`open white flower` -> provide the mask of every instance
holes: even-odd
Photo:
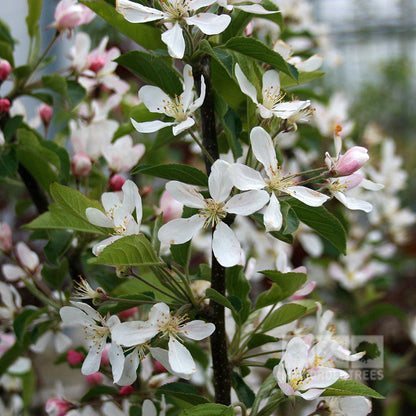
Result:
[[[279,230],[282,226],[283,218],[280,209],[280,204],[277,197],[282,193],[287,194],[310,206],[319,207],[330,198],[325,195],[304,186],[298,186],[293,175],[285,176],[279,167],[273,143],[269,134],[261,127],[254,127],[251,132],[250,137],[253,153],[258,161],[264,166],[268,178],[264,178],[261,173],[243,164],[233,164],[230,168],[231,175],[235,186],[241,190],[253,190],[266,189],[270,194],[270,198],[269,203],[265,210],[263,220],[267,231]]]
[[[65,326],[82,326],[84,331],[84,338],[88,345],[88,353],[83,363],[81,370],[82,374],[87,375],[93,374],[99,370],[102,353],[106,346],[106,340],[110,335],[110,331],[112,327],[120,323],[119,318],[115,315],[108,318],[104,318],[94,309],[88,305],[81,302],[72,302],[73,306],[65,306],[60,309],[60,315]],[[121,347],[114,342],[112,342],[109,352],[109,357],[113,370],[122,368],[124,360],[124,355]]]
[[[180,96],[170,97],[163,91],[159,87],[147,85],[141,88],[139,92],[139,97],[146,106],[151,112],[164,114],[175,119],[173,122],[165,122],[158,120],[139,123],[132,119],[131,122],[137,131],[143,133],[149,133],[157,131],[168,126],[173,126],[172,132],[175,136],[194,125],[196,121],[190,116],[203,104],[205,97],[205,85],[203,76],[201,76],[201,92],[199,97],[194,100],[193,88],[194,84],[194,79],[192,73],[192,69],[190,65],[185,65],[183,72],[184,86],[184,91]]]
[[[325,408],[327,406],[329,409],[331,415],[335,416],[339,415],[346,416],[366,416],[370,413],[372,409],[372,405],[370,400],[364,397],[360,396],[348,396],[346,397],[331,397],[325,398],[324,403],[321,407]]]
[[[235,65],[235,74],[239,85],[242,92],[248,96],[257,106],[262,118],[270,118],[274,116],[278,117],[282,119],[287,119],[294,116],[311,105],[309,100],[303,101],[298,100],[283,102],[284,95],[280,91],[280,80],[278,72],[274,70],[267,71],[263,74],[262,87],[262,103],[259,103],[257,97],[257,91],[253,84],[248,80],[238,64]]]
[[[247,13],[258,14],[268,14],[277,13],[280,11],[271,11],[267,10],[262,6],[254,1],[239,0],[233,1],[235,0],[217,0],[217,3],[222,7],[229,11],[231,11],[235,8],[242,10]]]
[[[177,200],[186,206],[199,209],[199,213],[187,218],[181,218],[170,221],[159,229],[158,238],[162,243],[173,244],[181,244],[191,239],[201,228],[205,229],[215,227],[212,240],[212,250],[219,263],[225,267],[235,266],[240,261],[242,250],[239,241],[230,227],[222,221],[226,217],[227,213],[241,215],[250,215],[262,208],[268,200],[268,192],[257,190],[241,193],[229,198],[233,185],[230,179],[229,164],[222,160],[217,160],[212,166],[211,173],[209,177],[208,186],[211,197],[206,199],[199,191],[197,187],[174,181],[169,182],[166,186],[167,191]]]
[[[123,197],[122,201],[120,200],[119,193],[113,192],[107,192],[102,195],[101,199],[105,212],[91,207],[86,209],[86,216],[91,223],[101,227],[112,228],[116,234],[94,245],[93,250],[93,255],[98,255],[106,246],[123,237],[128,235],[139,234],[139,232],[142,216],[142,204],[140,195],[137,186],[131,180],[127,180],[122,187]],[[136,220],[132,215],[136,210]]]
[[[274,368],[273,373],[283,393],[288,396],[295,395],[299,396],[306,400],[313,400],[320,396],[326,388],[334,383],[341,377],[348,377],[348,373],[341,370],[326,366],[326,363],[320,363],[316,362],[315,352],[302,338],[294,337],[288,343],[284,354],[279,364]]]
[[[161,35],[161,39],[168,47],[169,54],[174,58],[182,59],[185,52],[185,41],[182,30],[181,24],[194,25],[198,27],[204,34],[209,35],[219,34],[225,30],[231,21],[231,17],[225,14],[219,15],[208,13],[195,13],[198,9],[212,5],[217,0],[190,0],[185,2],[181,0],[168,0],[159,2],[163,10],[154,9],[128,0],[116,0],[116,10],[124,16],[126,20],[132,23],[145,23],[157,20],[163,20],[163,22],[171,22],[173,25]]]

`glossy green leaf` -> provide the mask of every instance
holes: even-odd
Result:
[[[161,32],[157,27],[152,24],[149,25],[145,24],[137,24],[128,22],[121,14],[117,12],[113,6],[103,1],[79,1],[91,9],[108,23],[114,27],[141,46],[147,49],[166,49],[166,45],[161,40]]]
[[[0,151],[0,177],[4,177],[6,176],[13,177],[16,172],[18,168],[17,154],[14,148],[2,148]]]
[[[201,404],[185,410],[178,415],[181,416],[234,416],[234,412],[233,407],[228,407],[224,405],[211,403]]]
[[[295,80],[291,77],[285,74],[284,73],[280,74],[280,78],[281,88],[284,89],[301,85],[306,83],[311,82],[322,77],[326,73],[319,71],[315,71],[311,72],[299,72],[299,75],[297,80]]]
[[[380,394],[374,390],[369,387],[354,380],[339,380],[332,385],[328,387],[322,395],[323,396],[365,396],[374,398],[379,399],[385,398]]]
[[[299,318],[305,314],[308,308],[292,303],[283,305],[273,312],[265,319],[261,328],[262,332],[266,332],[270,330],[279,326],[284,325],[293,321]]]
[[[14,62],[13,51],[12,47],[9,42],[4,41],[0,41],[0,55],[2,58],[3,59],[7,60],[12,66],[13,67],[14,66]]]
[[[29,36],[32,37],[35,35],[36,27],[38,24],[40,18],[42,7],[42,0],[29,0],[27,1],[28,7],[28,14],[26,18],[26,22]]]
[[[70,246],[72,242],[73,238],[73,233],[69,231],[63,230],[54,230],[49,232],[49,239],[43,250],[48,261],[54,265],[57,266],[61,257],[63,256]]]
[[[71,110],[72,109],[78,105],[85,97],[86,96],[86,92],[85,88],[73,80],[66,80],[67,88],[67,93],[70,106]]]
[[[255,310],[268,306],[275,304],[281,300],[285,299],[282,295],[282,290],[277,284],[273,284],[270,289],[266,291],[261,293],[258,297],[255,306]]]
[[[271,342],[276,342],[276,338],[275,337],[264,334],[258,334],[256,333],[250,337],[250,339],[247,345],[248,350],[256,348]]]
[[[281,288],[282,299],[286,299],[295,293],[307,280],[307,275],[303,273],[296,273],[292,272],[284,273],[278,271],[272,270],[265,270],[260,272],[271,280]]]
[[[228,299],[217,291],[211,288],[207,288],[205,294],[206,298],[210,299],[223,306],[226,307],[235,313],[236,312],[234,307],[230,300]]]
[[[237,373],[233,371],[232,380],[232,385],[239,399],[247,407],[245,408],[250,408],[254,402],[255,396],[254,392],[250,388],[245,382],[243,378]]]
[[[67,97],[68,93],[68,89],[67,85],[66,78],[61,75],[57,74],[52,74],[50,75],[46,75],[41,77],[42,83],[42,87],[50,90],[59,94],[64,97]]]
[[[237,314],[232,314],[237,323],[240,324],[244,323],[247,319],[249,315],[251,307],[251,302],[248,295],[251,289],[250,283],[248,281],[243,271],[241,266],[235,266],[227,269],[226,274],[226,286],[227,290],[228,298],[238,312]],[[238,299],[241,305],[240,307],[236,307],[232,300],[233,298]]]
[[[13,329],[16,336],[17,341],[22,344],[24,335],[27,328],[30,324],[32,322],[40,315],[45,312],[45,308],[41,309],[33,307],[34,306],[29,306],[24,309],[14,320],[13,325]]]
[[[312,207],[302,203],[296,199],[292,198],[288,201],[295,212],[300,221],[301,221],[316,231],[323,237],[333,244],[341,253],[346,254],[346,232],[340,221],[332,214],[323,207]]]
[[[238,52],[242,54],[261,61],[267,63],[277,70],[282,71],[297,81],[298,73],[296,69],[293,65],[287,63],[282,56],[258,40],[253,38],[241,37],[236,37],[231,39],[226,43],[225,48]]]
[[[165,165],[147,166],[140,166],[134,169],[132,173],[136,173],[145,174],[153,176],[170,180],[176,180],[185,183],[193,185],[202,186],[208,186],[208,178],[206,174],[198,169],[188,165],[176,164],[163,164]]]
[[[193,405],[198,405],[210,402],[207,398],[201,395],[193,388],[188,388],[192,387],[183,383],[178,382],[166,384],[158,388],[158,392],[165,395],[170,398],[175,399],[179,399]]]
[[[43,264],[41,272],[42,277],[45,282],[52,287],[60,290],[65,279],[66,275],[68,271],[68,262],[67,258],[63,258],[61,262],[58,267],[51,267],[46,264]]]
[[[140,235],[132,235],[121,238],[104,248],[97,258],[92,259],[91,263],[118,266],[142,266],[159,265],[163,263],[158,259],[154,250],[151,244],[143,235],[139,234]]]
[[[187,267],[189,263],[191,255],[191,241],[189,241],[183,244],[173,244],[170,246],[170,250],[172,255],[173,260],[178,264],[183,267]]]
[[[157,57],[141,51],[130,51],[114,60],[129,70],[136,75],[142,80],[149,84],[157,86],[169,95],[173,97],[175,94],[179,95],[183,92],[183,87],[181,82],[179,73],[171,65],[167,64],[167,58]]]

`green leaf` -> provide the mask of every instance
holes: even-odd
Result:
[[[255,415],[258,416],[269,416],[273,414],[276,410],[279,403],[285,399],[285,397],[282,392],[283,391],[277,391],[269,398],[267,404]]]
[[[200,50],[204,52],[209,55],[217,61],[228,74],[232,77],[233,71],[233,61],[232,57],[229,53],[222,49],[216,47],[212,47],[210,43],[204,38],[199,45]]]
[[[24,353],[27,348],[27,347],[23,345],[16,341],[17,342],[6,351],[4,353],[1,357],[0,360],[0,376],[5,373],[12,364]]]
[[[231,39],[226,43],[225,48],[238,52],[242,54],[269,64],[274,68],[285,73],[297,81],[298,73],[294,66],[286,62],[281,55],[271,49],[257,39],[244,37],[236,37]]]
[[[187,242],[183,244],[179,244],[171,245],[170,248],[173,260],[177,263],[183,267],[187,267],[189,263],[191,255],[191,245],[189,240],[188,242]]]
[[[150,112],[144,104],[145,103],[141,103],[134,107],[133,107],[131,111],[129,116],[134,119],[134,120],[139,122],[152,121],[156,119],[160,118],[160,114]],[[130,124],[132,128],[132,131],[135,131],[134,127]]]
[[[264,334],[253,334],[255,335],[251,336],[249,341],[247,345],[247,350],[253,349],[271,342],[276,342],[276,338],[275,337]]]
[[[272,270],[265,270],[260,272],[271,280],[280,287],[282,295],[282,299],[286,299],[295,293],[307,280],[306,274],[302,273],[295,273],[291,272],[287,273],[282,273],[278,271]]]
[[[88,392],[83,395],[80,400],[81,403],[85,402],[103,395],[107,395],[116,396],[119,394],[119,390],[114,387],[103,385],[96,385],[89,389]]]
[[[10,63],[12,67],[14,66],[14,62],[13,51],[12,47],[9,42],[4,41],[0,41],[0,57],[1,57],[6,60]]]
[[[354,380],[338,380],[332,385],[327,388],[321,396],[365,396],[374,398],[379,399],[385,398],[380,394],[374,390],[369,387]]]
[[[217,291],[211,288],[207,288],[205,294],[206,298],[210,299],[215,301],[216,303],[228,308],[229,309],[233,312],[236,313],[234,306],[232,304],[229,299],[228,299]]]
[[[16,172],[18,168],[17,154],[14,148],[4,148],[0,150],[0,177],[7,177],[5,176],[13,177]]]
[[[236,323],[240,324],[244,323],[247,319],[250,313],[251,306],[251,302],[248,295],[251,289],[250,284],[245,276],[241,266],[235,266],[227,269],[226,274],[226,285],[228,296],[228,298],[238,312],[237,314],[233,314]],[[232,301],[232,297],[238,299],[241,305],[241,308],[236,308]]]
[[[308,299],[302,299],[300,300],[296,300],[291,302],[293,303],[302,306],[306,308],[305,315],[316,311],[317,310],[317,306],[316,301]]]
[[[72,109],[78,105],[85,97],[86,96],[86,92],[85,88],[73,80],[68,80],[67,78],[66,82],[67,88],[67,93],[70,106],[70,109]],[[104,1],[103,4],[105,4]]]
[[[297,80],[295,80],[291,77],[285,74],[280,74],[280,78],[281,88],[284,89],[304,84],[313,81],[322,77],[326,73],[319,71],[314,71],[310,72],[299,72],[299,75]]]
[[[48,75],[42,76],[42,88],[45,88],[55,92],[59,94],[64,97],[68,97],[68,89],[67,85],[66,78],[61,75],[57,74],[50,74],[52,75]]]
[[[147,174],[153,176],[170,180],[176,180],[185,183],[193,185],[202,186],[208,186],[208,178],[206,174],[198,169],[191,166],[179,164],[161,164],[163,165],[147,166],[140,166],[134,169],[132,173],[137,174],[135,173]]]
[[[288,201],[295,212],[300,221],[312,228],[336,247],[341,253],[346,254],[346,232],[340,221],[333,215],[323,207],[311,207],[293,198]]]
[[[33,307],[34,306],[29,306],[20,313],[14,320],[13,325],[13,329],[16,336],[17,341],[22,344],[23,342],[23,338],[27,329],[31,322],[44,312],[46,308],[41,309]]]
[[[166,384],[158,388],[158,392],[167,396],[174,399],[179,399],[193,405],[198,405],[210,402],[207,398],[201,395],[193,388],[188,388],[192,386],[184,384],[186,383],[182,383],[176,382],[178,383],[172,383]]]
[[[2,20],[0,18],[0,41],[4,41],[11,45],[12,48],[14,48],[15,42],[16,41],[12,38],[10,29],[8,25]]]
[[[233,371],[232,381],[232,385],[240,401],[248,408],[250,408],[253,404],[255,398],[255,394],[254,393],[244,381],[242,377],[237,373]]]
[[[32,37],[35,35],[36,31],[36,26],[38,26],[38,23],[40,18],[42,7],[42,0],[29,0],[27,1],[28,7],[28,14],[26,18],[26,22],[29,36]]]
[[[252,15],[241,10],[234,8],[231,21],[225,31],[221,33],[220,37],[222,44],[237,36],[242,35],[245,28],[252,19],[253,17]]]
[[[3,130],[4,136],[6,141],[10,141],[12,137],[16,131],[21,125],[23,120],[23,116],[19,115],[8,120]]]
[[[42,277],[45,282],[52,287],[60,290],[65,279],[66,275],[68,271],[68,262],[67,258],[63,258],[62,262],[60,263],[58,267],[50,267],[46,264],[43,264],[41,272]]]
[[[149,84],[155,85],[161,88],[165,92],[172,97],[182,93],[183,89],[179,74],[172,66],[166,63],[166,58],[153,56],[148,53],[140,51],[130,51],[114,60],[129,70],[136,75],[142,80]]]
[[[43,250],[49,262],[56,266],[59,264],[59,259],[63,256],[70,246],[73,239],[73,235],[70,231],[62,230],[54,230],[49,232],[50,237],[48,241]]]
[[[282,201],[281,204],[281,211],[283,219],[283,223],[280,232],[285,235],[288,235],[294,232],[298,229],[299,225],[299,220],[295,212],[291,207],[286,201]]]
[[[282,290],[278,285],[274,283],[269,290],[265,291],[266,292],[261,293],[257,299],[256,304],[254,310],[260,309],[267,306],[275,304],[281,300],[285,299],[282,295]]]
[[[234,416],[234,411],[232,407],[228,407],[224,405],[211,403],[202,404],[185,410],[178,415],[181,416]]]
[[[251,411],[251,414],[256,415],[259,407],[262,401],[267,397],[269,397],[271,392],[275,387],[277,383],[276,379],[275,379],[273,374],[270,374],[262,384],[256,395]]]
[[[59,168],[62,177],[65,181],[69,180],[70,172],[70,160],[69,155],[66,149],[60,146],[52,141],[48,140],[42,142],[42,146],[54,152],[58,156],[60,164],[56,166]]]
[[[157,258],[156,254],[151,244],[143,235],[139,234],[140,235],[132,235],[121,238],[104,248],[97,258],[92,259],[91,263],[98,264],[102,264],[116,266],[139,266],[162,265],[161,261]]]
[[[242,124],[240,119],[238,113],[233,110],[234,109],[229,109],[225,115],[223,119],[223,124],[229,146],[232,152],[235,159],[239,158],[243,153],[241,145],[239,138],[242,130]]]
[[[272,313],[265,319],[261,328],[262,332],[266,332],[270,330],[279,326],[284,325],[293,321],[299,318],[304,315],[308,308],[293,303],[289,303],[284,305],[280,307]]]
[[[153,25],[131,23],[126,20],[121,14],[117,12],[113,6],[103,1],[85,1],[79,1],[91,9],[108,23],[114,27],[141,46],[147,49],[166,49],[166,45],[161,40],[161,32],[157,27]]]

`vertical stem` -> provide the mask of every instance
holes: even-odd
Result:
[[[211,349],[214,377],[215,401],[228,406],[231,402],[231,366],[228,358],[227,341],[225,326],[225,315],[223,306],[211,300],[210,305],[213,315],[212,321],[217,328],[211,336]],[[200,109],[201,113],[202,131],[202,144],[213,160],[217,160],[219,156],[214,108],[214,100],[210,74],[211,74],[210,57],[208,55],[203,56],[198,66],[194,68],[194,76],[196,86],[199,94],[201,89],[201,74],[204,78],[206,89],[206,94],[204,102]],[[225,296],[226,286],[226,269],[218,263],[213,253],[212,254],[211,287],[218,292]],[[204,155],[207,174],[209,175],[212,164],[210,160]]]

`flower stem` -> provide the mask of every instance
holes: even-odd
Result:
[[[198,138],[196,136],[194,132],[191,131],[193,130],[189,130],[189,132],[193,139],[201,149],[205,156],[209,161],[212,165],[214,162],[214,160]]]

